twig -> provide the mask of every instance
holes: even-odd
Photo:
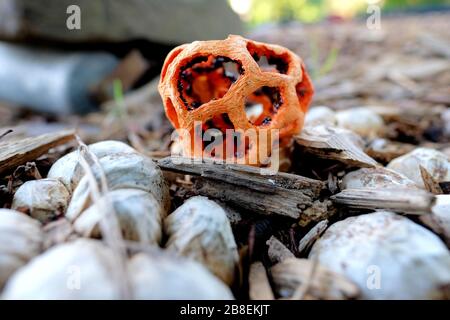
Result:
[[[10,129],[6,131],[0,135],[0,139],[4,138],[5,136],[13,132],[13,131],[14,130]]]
[[[106,243],[115,253],[114,258],[116,261],[117,268],[114,268],[118,282],[122,299],[129,299],[131,296],[131,290],[127,270],[127,255],[125,243],[122,237],[120,225],[117,216],[115,212],[114,207],[108,197],[108,188],[106,176],[97,157],[89,151],[88,147],[82,141],[78,136],[75,136],[79,145],[78,152],[79,158],[79,162],[83,169],[89,182],[89,189],[93,202],[97,202],[99,206],[106,210],[100,210],[102,216],[99,222],[101,233]],[[87,155],[98,169],[100,181],[100,189],[95,176],[86,158]]]
[[[315,256],[312,261],[312,263],[309,277],[307,277],[306,281],[299,286],[292,295],[291,300],[303,300],[309,291],[313,282],[314,278],[315,277],[318,265],[318,256]]]
[[[389,210],[400,213],[415,214],[421,215],[429,213],[436,199],[434,195],[424,190],[403,188],[389,189],[359,188],[361,189],[346,189],[330,198],[336,204],[345,206],[349,208],[360,210],[371,210],[382,209]]]
[[[300,240],[298,250],[299,254],[305,250],[313,244],[320,236],[325,230],[327,228],[328,224],[328,220],[323,220],[318,223]]]

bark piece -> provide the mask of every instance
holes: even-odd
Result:
[[[423,190],[402,188],[390,189],[359,188],[361,189],[346,189],[330,198],[337,204],[345,206],[352,209],[365,210],[371,210],[382,209],[389,210],[400,213],[417,214],[421,215],[431,211],[432,206],[435,200],[435,196],[430,193]]]
[[[250,290],[249,295],[251,300],[274,300],[274,296],[270,285],[264,265],[259,261],[253,263],[250,267],[249,280],[249,284]]]
[[[0,174],[6,171],[14,168],[27,162],[32,161],[44,154],[50,149],[68,142],[75,138],[75,132],[71,130],[61,131],[57,133],[45,134],[37,137],[27,138],[18,141],[10,142],[0,143]]]
[[[324,186],[323,182],[287,173],[278,173],[274,175],[261,175],[259,168],[242,165],[226,164],[219,164],[206,160],[196,163],[192,159],[168,157],[158,161],[159,166],[164,170],[198,176],[192,190],[194,194],[204,195],[257,213],[269,215],[282,215],[297,219],[306,208],[312,205],[313,201],[319,196],[320,192]]]
[[[304,152],[317,156],[318,158],[336,160],[345,164],[360,167],[372,167],[377,166],[377,162],[366,154],[358,144],[359,137],[350,131],[344,129],[327,126],[309,126],[304,128],[301,134],[295,137],[296,142]]]

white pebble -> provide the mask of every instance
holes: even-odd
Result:
[[[351,217],[333,224],[314,245],[309,256],[312,260],[317,258],[320,264],[336,272],[346,276],[360,287],[363,299],[442,299],[450,295],[450,254],[444,243],[432,232],[404,217],[390,212],[381,211],[355,217]]]
[[[428,148],[418,148],[404,155],[394,159],[387,165],[387,168],[400,173],[404,175],[413,181],[422,188],[425,188],[424,183],[421,175],[420,166],[426,169],[429,174],[438,182],[446,181],[450,181],[450,162],[445,154],[436,150]]]
[[[376,113],[370,109],[362,107],[344,110],[337,112],[336,115],[337,126],[343,128],[350,130],[359,135],[366,138],[373,138],[381,136],[383,134],[384,126],[384,122],[382,118]]]
[[[183,256],[191,258],[202,263],[227,284],[232,284],[238,257],[237,248],[229,221],[225,212],[222,207],[205,197],[198,196],[189,199],[175,211],[167,217],[164,224],[166,232],[168,236],[167,249],[175,252]]]

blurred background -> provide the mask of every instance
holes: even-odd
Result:
[[[446,0],[170,0],[39,0],[0,0],[0,133],[13,130],[5,139],[38,134],[75,126],[87,142],[111,138],[126,140],[142,151],[160,153],[168,152],[170,126],[165,117],[157,87],[158,78],[165,56],[174,46],[195,40],[222,39],[229,34],[241,34],[252,39],[284,45],[302,57],[313,79],[316,90],[313,106],[325,105],[333,109],[353,108],[363,105],[415,109],[429,107],[423,118],[429,117],[434,109],[440,115],[450,104],[450,1]],[[425,137],[435,142],[446,140],[449,133],[430,124],[434,118],[421,127],[393,128],[395,137],[413,144]]]
[[[448,9],[449,1],[443,0],[370,0],[312,0],[314,1],[303,0],[228,0],[232,8],[246,22],[249,27],[253,27],[267,23],[279,22],[298,21],[309,23],[319,22],[325,19],[349,19],[357,17],[363,17],[367,10],[368,5],[375,4],[381,7],[384,13],[406,13],[442,10]]]

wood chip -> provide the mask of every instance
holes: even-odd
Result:
[[[443,57],[450,59],[450,43],[445,41],[445,40],[438,37],[429,33],[424,33],[419,36],[420,43],[424,46],[428,48],[433,52]]]
[[[312,205],[303,212],[298,223],[300,226],[304,227],[308,226],[312,222],[318,222],[323,220],[328,219],[334,215],[337,211],[333,204],[333,202],[327,199],[322,201],[318,200],[314,201]]]
[[[359,137],[350,131],[344,129],[321,125],[312,127],[308,126],[304,128],[301,134],[295,137],[295,141],[301,148],[305,152],[323,159],[327,159],[336,160],[348,165],[359,167],[373,167],[378,165],[376,161],[367,155],[357,143],[355,142]]]
[[[382,209],[400,213],[415,214],[421,215],[429,213],[435,201],[435,196],[425,190],[404,188],[388,189],[360,188],[362,189],[346,189],[330,198],[338,205],[342,205],[351,209],[364,210],[373,210]]]
[[[266,270],[263,264],[259,261],[253,263],[250,267],[249,278],[249,296],[251,300],[274,300],[274,295],[268,279]]]
[[[421,176],[424,183],[425,189],[429,192],[435,194],[442,194],[443,192],[440,186],[438,181],[435,180],[432,176],[423,166],[419,165]]]
[[[326,229],[328,226],[328,220],[323,220],[318,223],[300,240],[299,245],[298,252],[300,253],[311,247],[314,243],[321,235]]]
[[[271,268],[271,273],[276,293],[284,298],[292,298],[298,288],[307,284],[307,289],[301,299],[331,299],[335,300],[350,299],[354,299],[358,297],[360,292],[357,286],[343,276],[335,273],[320,265],[315,264],[313,260],[292,258],[284,261]]]
[[[272,236],[271,237],[266,243],[268,246],[268,256],[271,262],[274,263],[278,263],[283,261],[289,258],[295,258],[294,254],[279,240],[276,237]]]
[[[18,166],[37,159],[37,158],[46,153],[50,149],[66,143],[75,139],[75,132],[72,130],[67,130],[35,137],[22,139],[17,141],[0,143],[0,174],[6,171],[14,169]]]
[[[193,163],[192,159],[169,157],[157,161],[160,167],[165,170],[197,176],[191,191],[197,195],[203,195],[257,213],[268,215],[280,215],[298,219],[303,211],[313,204],[314,200],[318,198],[324,186],[324,182],[288,173],[278,173],[274,175],[261,175],[259,168],[244,165],[226,164],[218,164],[208,160],[197,163]]]
[[[365,150],[368,155],[378,161],[387,164],[392,160],[405,154],[413,150],[415,147],[414,145],[395,141],[391,141],[386,139],[374,139]]]

